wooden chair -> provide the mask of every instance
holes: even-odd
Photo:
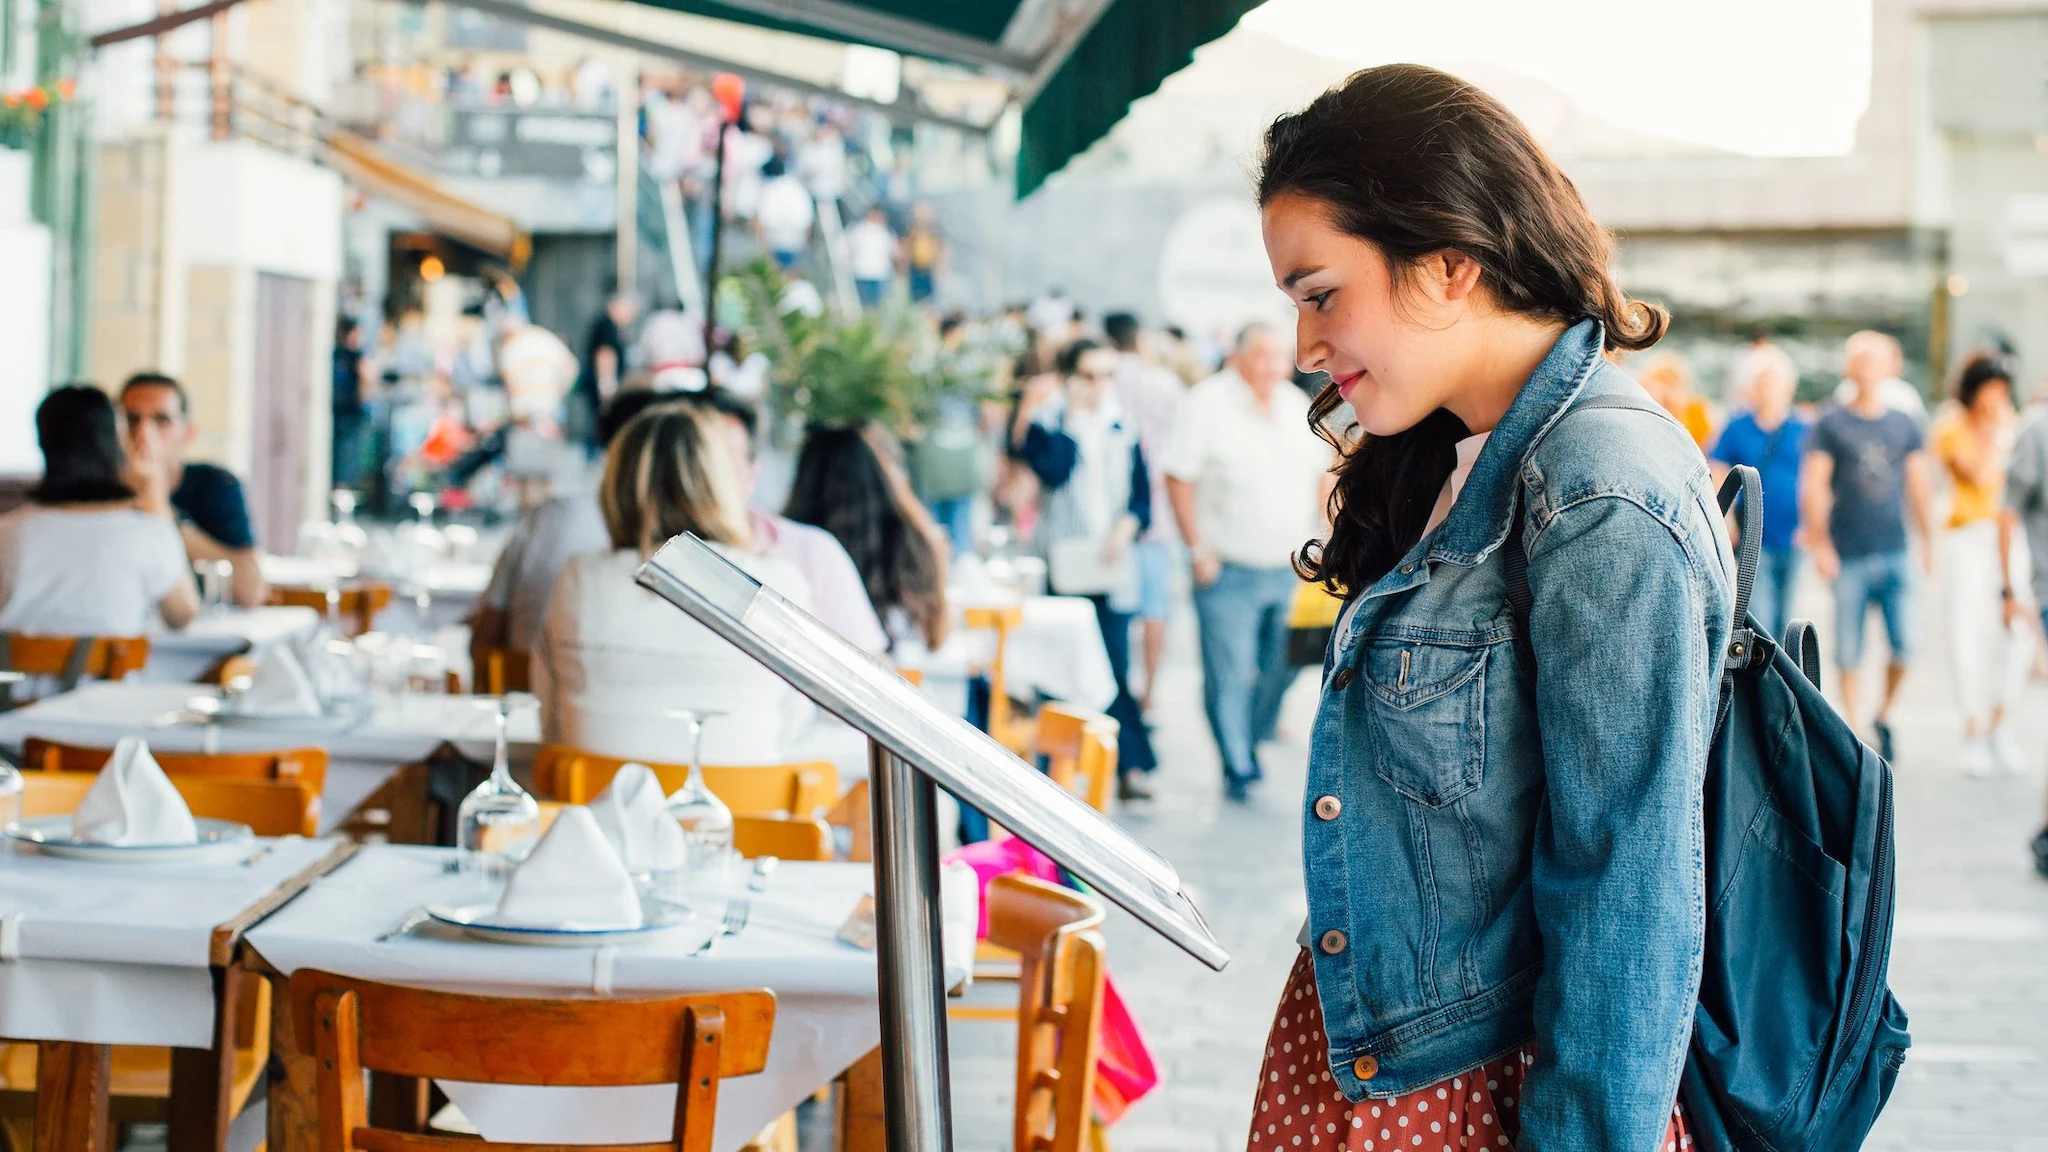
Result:
[[[1016,1008],[955,1005],[948,1012],[956,1020],[1016,1020],[1018,1029],[1014,1147],[1021,1152],[1076,1152],[1101,1143],[1093,1122],[1092,1099],[1100,1039],[1106,946],[1099,930],[1104,918],[1101,905],[1089,896],[1027,877],[1009,874],[992,879],[985,892],[989,943],[1019,956],[1018,997]]]
[[[805,817],[820,813],[839,799],[838,772],[830,762],[820,761],[781,765],[704,767],[705,784],[736,814],[765,815],[783,813]],[[590,753],[560,745],[546,745],[536,754],[533,769],[536,792],[572,803],[587,803],[603,792],[620,767],[632,761]],[[649,765],[666,793],[679,789],[688,777],[688,766],[637,761]]]
[[[869,781],[862,779],[854,784],[826,816],[827,824],[847,828],[852,836],[848,860],[854,862],[872,862],[872,806]]]
[[[995,639],[994,655],[984,671],[989,681],[990,695],[988,729],[990,735],[1018,755],[1028,757],[1035,744],[1035,723],[1029,715],[1019,716],[1007,689],[1005,666],[1009,635],[1022,623],[1022,607],[1008,605],[1000,607],[968,607],[963,612],[965,626],[973,630],[993,632]]]
[[[72,677],[114,680],[122,679],[147,664],[151,643],[146,636],[85,638],[62,636],[30,636],[12,633],[0,634],[1,669],[33,676],[64,678]],[[87,645],[82,652],[77,650],[81,644]]]
[[[498,696],[510,692],[531,692],[531,653],[513,649],[492,647],[473,651],[472,689],[476,694]]]
[[[1117,765],[1119,727],[1117,721],[1105,715],[1058,702],[1049,702],[1040,708],[1037,725],[1037,754],[1046,760],[1048,775],[1099,811],[1108,812]]]
[[[302,780],[198,776],[172,779],[195,816],[233,820],[247,824],[261,836],[312,835],[318,831],[319,795]],[[163,1122],[167,1119],[173,1054],[167,1047],[114,1046],[109,1094],[111,1119],[114,1124]],[[239,980],[240,995],[231,1010],[235,1013],[233,1065],[227,1082],[227,1114],[237,1115],[247,1103],[269,1060],[271,993],[267,980]],[[0,1130],[17,1152],[28,1150],[36,1087],[37,1049],[33,1043],[0,1044]],[[97,775],[87,772],[24,772],[23,816],[56,815],[74,812]]]
[[[479,1146],[475,1140],[370,1128],[364,1070],[397,1077],[522,1085],[593,1087],[675,1083],[679,1088],[672,1134],[667,1142],[604,1146],[616,1152],[710,1152],[719,1080],[759,1072],[765,1065],[775,1008],[774,995],[766,989],[656,998],[550,999],[497,997],[424,990],[360,980],[304,968],[289,979],[293,1016],[301,1047],[316,1056],[320,1152],[454,1152]]]
[[[831,828],[822,820],[814,818],[759,816],[743,816],[734,817],[734,845],[743,857],[774,856],[784,860],[805,861],[831,861],[834,857]]]
[[[173,777],[214,777],[257,780],[295,780],[305,783],[317,794],[323,790],[329,763],[328,752],[319,748],[301,748],[245,753],[197,753],[150,750],[164,772]],[[85,747],[31,737],[24,740],[20,767],[25,771],[98,773],[112,755],[112,749]]]
[[[376,581],[354,582],[338,590],[336,608],[340,620],[338,626],[345,635],[353,637],[371,630],[375,618],[392,600],[392,587],[387,583]],[[328,594],[325,589],[271,586],[268,602],[273,605],[309,607],[325,616],[328,610]]]
[[[321,796],[302,780],[264,780],[211,776],[173,777],[172,781],[194,817],[227,820],[248,824],[259,836],[317,835]],[[23,817],[74,813],[98,775],[81,772],[24,772]]]

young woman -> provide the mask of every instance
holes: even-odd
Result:
[[[1647,1152],[1686,1140],[1676,1101],[1695,1005],[1705,921],[1701,789],[1732,605],[1729,547],[1704,460],[1686,431],[1657,411],[1572,408],[1593,397],[1652,403],[1602,352],[1649,347],[1665,330],[1665,315],[1624,295],[1609,277],[1610,245],[1569,182],[1499,102],[1455,77],[1406,64],[1366,70],[1269,128],[1258,192],[1274,278],[1297,306],[1299,366],[1331,376],[1311,415],[1341,452],[1328,540],[1308,544],[1297,561],[1305,576],[1352,592],[1331,644],[1309,765],[1303,840],[1309,919],[1271,1034],[1250,1147],[1375,1149],[1592,1148]],[[1509,596],[1524,583],[1533,601],[1517,612]]]
[[[819,725],[814,707],[781,680],[690,617],[636,584],[632,576],[644,559],[674,535],[692,532],[750,574],[805,609],[810,605],[810,587],[794,563],[757,554],[726,435],[715,416],[685,404],[653,406],[628,422],[611,442],[598,495],[611,550],[569,557],[552,591],[533,660],[534,691],[540,700],[544,739],[607,755],[675,763],[688,751],[681,722],[668,713],[677,708],[703,709],[720,715],[705,728],[705,762],[724,765],[767,764],[837,757],[838,724]]]
[[[2008,706],[2023,686],[2034,654],[2031,641],[2006,615],[2002,593],[2013,586],[2009,570],[2002,568],[1997,531],[2016,425],[2010,366],[1995,353],[1971,354],[1957,371],[1951,389],[1956,404],[1937,421],[1931,435],[1933,453],[1949,477],[1952,497],[1942,548],[1947,620],[1957,704],[1963,719],[1962,767],[1967,774],[1981,776],[1998,769],[2017,774],[2026,771],[2027,761],[2004,722]]]
[[[878,429],[817,426],[810,430],[800,451],[784,516],[829,531],[849,553],[891,641],[890,651],[899,664],[915,662],[915,648],[935,650],[943,643],[950,624],[946,606],[943,536],[922,504],[916,499],[900,464]]]
[[[1083,337],[1060,351],[1057,376],[1037,380],[1021,399],[1012,430],[1012,444],[1042,485],[1038,536],[1049,557],[1051,592],[1085,597],[1093,604],[1118,692],[1107,713],[1120,724],[1118,770],[1120,799],[1150,799],[1154,793],[1145,779],[1158,765],[1137,700],[1129,686],[1130,632],[1140,590],[1132,547],[1153,518],[1150,477],[1136,422],[1126,415],[1114,392],[1118,359],[1115,350]],[[1102,577],[1118,578],[1115,587],[1102,586]],[[1066,586],[1079,578],[1086,587]]]
[[[28,492],[30,503],[0,518],[0,632],[77,637],[130,637],[156,631],[159,622],[180,629],[198,613],[199,599],[185,547],[174,519],[139,510],[137,493],[124,478],[125,459],[112,402],[105,393],[91,386],[66,386],[50,392],[37,408],[36,429],[46,468],[40,482]],[[159,487],[151,506],[165,505],[170,480],[162,468],[148,468],[137,474]]]

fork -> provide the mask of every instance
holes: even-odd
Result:
[[[720,929],[702,944],[692,955],[705,955],[721,939],[739,934],[747,925],[751,912],[751,899],[743,897],[735,897],[728,902],[723,917]]]

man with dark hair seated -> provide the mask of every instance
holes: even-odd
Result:
[[[185,390],[174,377],[149,370],[128,377],[119,394],[129,481],[145,511],[175,518],[192,561],[228,561],[233,569],[227,599],[249,608],[264,603],[269,593],[261,573],[257,543],[242,485],[232,473],[218,466],[184,460],[196,434]]]

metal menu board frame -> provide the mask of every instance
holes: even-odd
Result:
[[[636,582],[690,615],[870,739],[887,1115],[891,1148],[935,1152],[951,1148],[942,977],[939,961],[935,784],[972,804],[1204,964],[1220,971],[1229,960],[1168,863],[1077,797],[958,716],[950,714],[891,669],[744,572],[700,539],[688,534],[672,539],[636,572]]]

